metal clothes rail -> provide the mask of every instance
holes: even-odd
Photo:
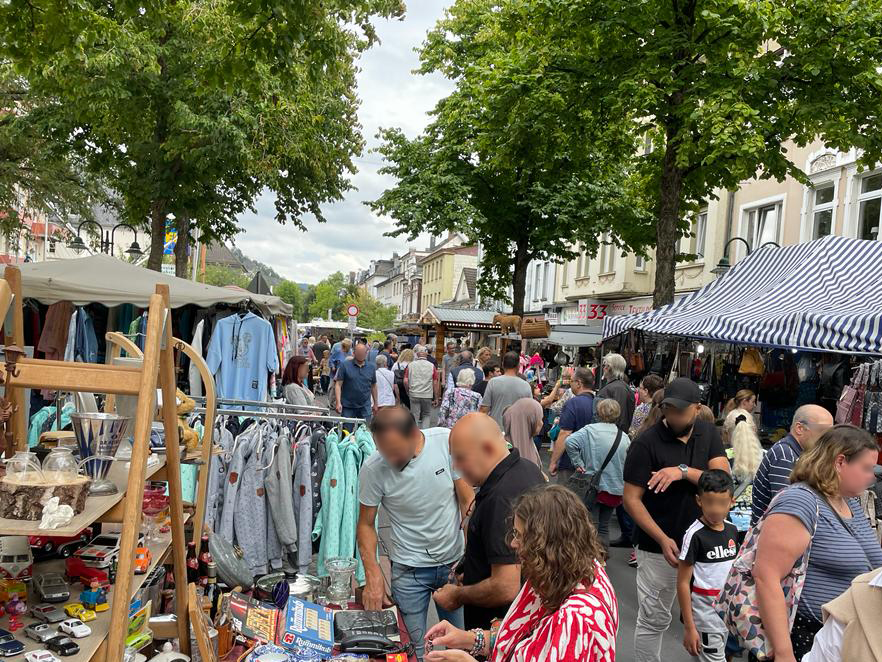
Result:
[[[234,399],[226,399],[220,398],[215,401],[219,404],[245,406],[249,406],[270,409],[292,410],[301,411],[329,412],[331,407],[325,407],[305,405],[298,405],[268,401],[258,401]],[[202,402],[205,400],[205,396],[188,396],[195,401]]]
[[[217,409],[216,415],[225,415],[240,416],[254,418],[268,418],[286,420],[292,420],[312,422],[345,423],[356,424],[365,423],[367,419],[336,416],[310,414],[301,414],[282,412],[257,412],[248,410],[226,409]],[[202,407],[198,407],[194,409],[194,413],[204,413],[206,410]]]

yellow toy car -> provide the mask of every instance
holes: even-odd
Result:
[[[86,609],[81,603],[70,603],[64,607],[64,610],[67,615],[72,618],[77,618],[84,622],[93,621],[96,617],[96,612],[90,609]]]

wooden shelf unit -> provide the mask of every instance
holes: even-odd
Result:
[[[168,285],[157,285],[155,294],[150,298],[142,367],[136,368],[32,359],[20,359],[11,371],[4,373],[6,396],[16,408],[12,417],[13,437],[18,448],[24,450],[27,445],[27,424],[23,402],[25,388],[131,395],[139,396],[135,419],[133,450],[124,492],[94,506],[89,503],[97,497],[87,499],[86,510],[101,515],[125,498],[121,520],[128,524],[122,528],[116,581],[112,594],[130,596],[138,580],[134,574],[134,557],[140,526],[144,484],[148,477],[147,463],[151,425],[156,404],[156,390],[161,387],[163,403],[173,403],[176,399],[173,347]],[[186,577],[186,544],[181,493],[179,444],[167,444],[166,460],[171,522],[171,544],[176,591],[177,630],[182,652],[189,653],[188,595]],[[106,629],[91,635],[94,646],[87,659],[97,662],[118,662],[123,656],[130,600],[112,599]],[[14,295],[12,306],[12,345],[24,347],[21,275],[17,267],[7,266],[3,277]],[[165,406],[162,411],[166,440],[178,439],[176,408]],[[27,526],[20,522],[19,532]]]

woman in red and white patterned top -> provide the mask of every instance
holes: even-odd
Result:
[[[602,565],[603,551],[586,507],[574,493],[564,487],[552,485],[538,488],[523,495],[514,505],[511,545],[518,553],[525,583],[498,629],[463,631],[455,628],[445,621],[430,629],[426,636],[426,662],[471,662],[479,655],[496,662],[614,662],[618,613],[615,593]],[[438,651],[431,650],[440,644],[448,650]]]

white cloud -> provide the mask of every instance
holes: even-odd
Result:
[[[404,252],[409,245],[405,238],[383,237],[394,227],[390,219],[377,217],[363,202],[377,198],[394,180],[378,173],[382,157],[370,150],[378,145],[375,136],[380,127],[400,127],[410,136],[416,136],[430,121],[427,114],[441,98],[451,91],[453,84],[439,75],[423,76],[412,73],[419,63],[415,49],[422,43],[427,32],[442,15],[451,0],[413,0],[403,20],[379,21],[377,27],[381,42],[361,57],[358,79],[359,95],[362,101],[359,116],[367,146],[364,154],[355,161],[359,171],[351,178],[355,188],[339,202],[322,208],[328,223],[320,224],[313,219],[307,219],[305,232],[290,225],[282,226],[275,221],[272,194],[266,192],[257,202],[257,213],[245,213],[237,221],[244,230],[233,242],[247,255],[271,266],[284,277],[301,282],[315,283],[336,270],[347,272],[366,267],[372,259],[390,257],[393,251]],[[429,237],[421,237],[414,244],[421,248],[427,244]]]

